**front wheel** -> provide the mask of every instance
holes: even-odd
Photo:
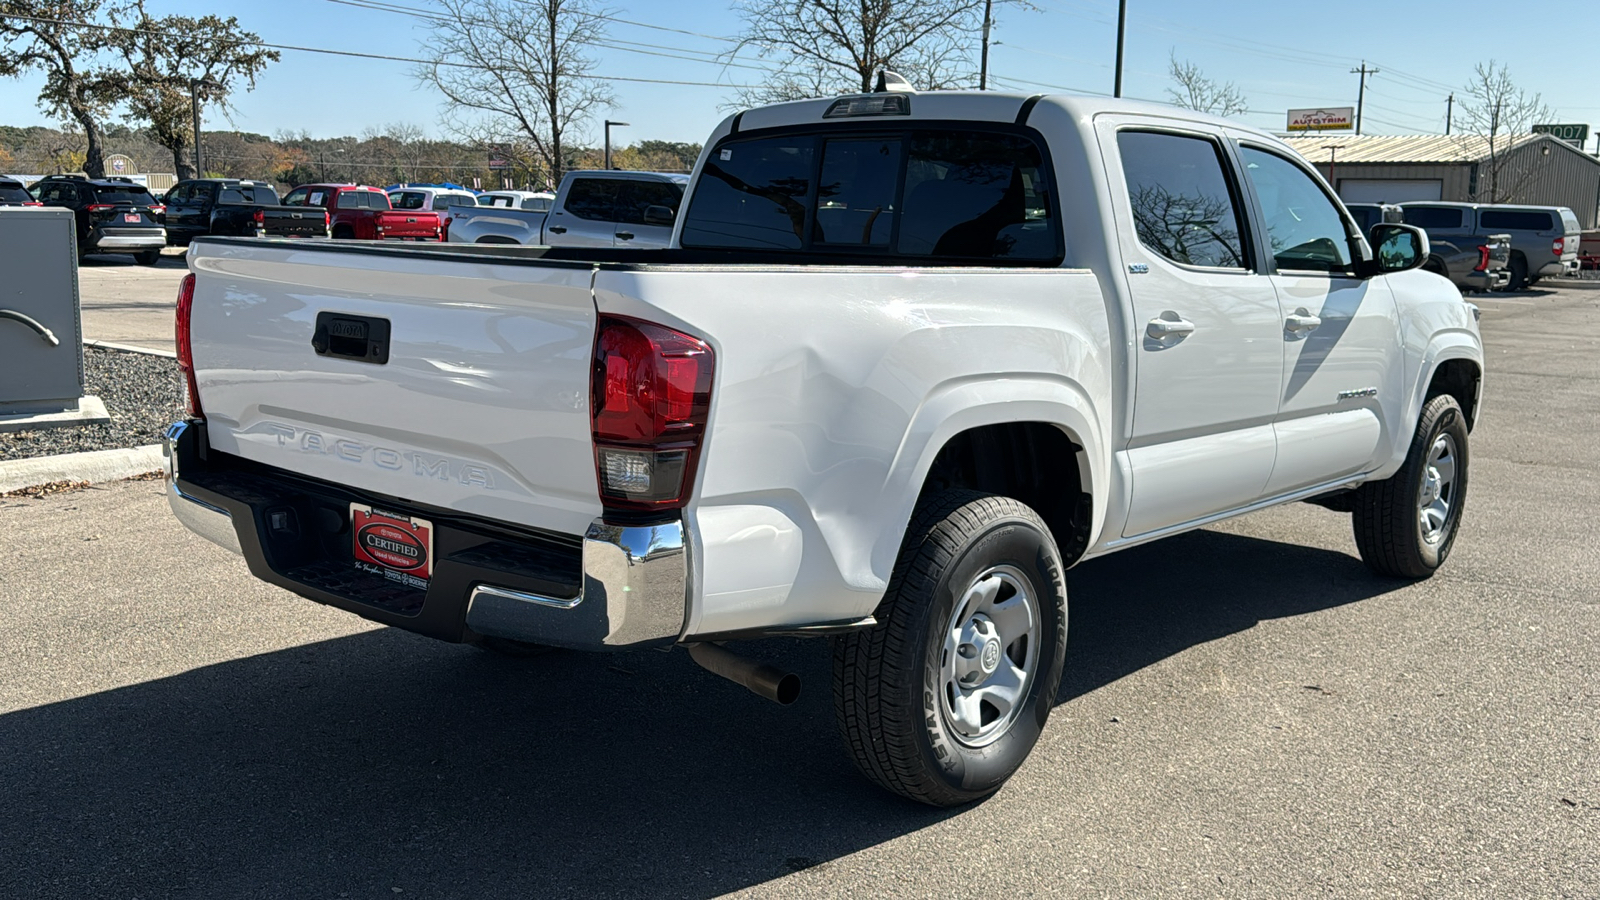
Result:
[[[1425,403],[1404,464],[1391,478],[1362,485],[1358,488],[1353,516],[1354,535],[1362,560],[1379,575],[1417,579],[1430,577],[1447,558],[1459,529],[1468,483],[1468,435],[1465,416],[1454,397],[1439,394]]]
[[[1047,527],[1033,510],[1014,499],[966,491],[946,491],[918,505],[873,629],[835,638],[833,658],[835,710],[850,753],[860,772],[883,788],[930,805],[949,808],[994,794],[1021,765],[1041,735],[1059,688],[1066,644],[1066,594],[1061,557]]]

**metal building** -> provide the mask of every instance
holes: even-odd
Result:
[[[1466,135],[1421,135],[1411,136],[1345,135],[1291,136],[1284,140],[1318,169],[1346,202],[1400,202],[1412,200],[1434,200],[1564,206],[1573,210],[1585,229],[1600,227],[1600,159],[1548,134],[1503,136],[1491,154],[1489,143],[1481,137]]]

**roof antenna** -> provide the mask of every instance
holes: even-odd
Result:
[[[886,93],[890,92],[903,93],[914,93],[915,89],[907,79],[895,72],[885,69],[881,69],[878,74],[876,85],[874,89],[874,93]]]

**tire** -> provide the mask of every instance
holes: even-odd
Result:
[[[1443,277],[1448,277],[1447,269],[1443,262],[1437,257],[1431,257],[1421,266],[1424,270]]]
[[[483,636],[474,644],[480,649],[510,658],[529,658],[542,656],[555,652],[558,648],[532,643],[490,636]]]
[[[1527,286],[1528,270],[1526,258],[1519,253],[1513,253],[1510,259],[1508,267],[1510,275],[1508,283],[1504,289],[1508,292],[1514,292],[1522,290]]]
[[[1541,276],[1536,274],[1528,276],[1526,283],[1528,287],[1532,287],[1538,284],[1543,276]]]
[[[1467,496],[1469,465],[1468,435],[1465,417],[1457,401],[1449,395],[1438,395],[1425,403],[1404,464],[1394,475],[1386,480],[1364,484],[1358,489],[1353,517],[1354,536],[1362,559],[1378,575],[1419,580],[1431,576],[1447,559],[1457,535]],[[1438,463],[1446,459],[1452,464],[1448,471]]]
[[[134,254],[134,258],[138,264],[147,266],[156,265],[161,259],[161,253],[158,249],[157,251],[146,251]]]
[[[918,504],[873,628],[833,639],[834,700],[837,720],[855,765],[871,782],[907,798],[941,808],[969,803],[991,795],[1020,767],[1039,738],[1058,693],[1066,647],[1067,611],[1062,559],[1046,525],[1032,509],[1014,499],[964,490],[943,492]],[[1006,694],[1015,699],[1009,712],[998,709]]]

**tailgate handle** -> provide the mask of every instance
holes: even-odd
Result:
[[[311,343],[317,355],[386,365],[389,357],[390,321],[382,318],[329,312],[324,311],[317,314],[315,331]]]

